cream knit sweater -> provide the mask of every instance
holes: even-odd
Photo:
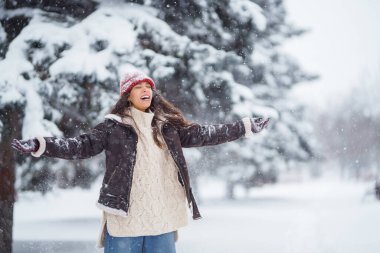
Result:
[[[151,124],[154,114],[142,112],[132,107],[131,112],[133,119],[132,125],[135,129],[138,135],[136,162],[134,169],[130,200],[130,205],[127,217],[118,216],[104,212],[104,220],[110,235],[119,237],[130,236],[156,235],[169,232],[174,231],[181,227],[186,226],[188,221],[185,192],[178,179],[178,169],[166,146],[163,150],[157,146],[154,141],[152,131]],[[124,118],[123,121],[131,119],[129,118]],[[132,122],[124,122],[130,124]]]

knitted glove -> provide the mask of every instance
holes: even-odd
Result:
[[[261,131],[268,126],[268,124],[270,120],[270,118],[265,119],[260,117],[256,118],[250,118],[251,124],[251,129],[253,133],[257,133]]]
[[[24,153],[25,154],[29,154],[38,150],[40,145],[39,144],[38,140],[35,138],[34,139],[24,140],[20,140],[14,139],[11,144],[11,147],[15,149],[20,152]]]

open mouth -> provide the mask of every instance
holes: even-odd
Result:
[[[146,95],[142,96],[141,95],[140,99],[145,101],[150,99],[150,96]]]

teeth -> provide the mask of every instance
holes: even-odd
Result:
[[[149,96],[142,96],[141,99],[149,99]]]

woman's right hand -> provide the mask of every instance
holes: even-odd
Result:
[[[35,139],[24,140],[20,140],[14,139],[11,144],[11,147],[22,153],[27,154],[31,154],[29,153],[36,152],[39,148],[39,144],[38,140],[34,138]]]

